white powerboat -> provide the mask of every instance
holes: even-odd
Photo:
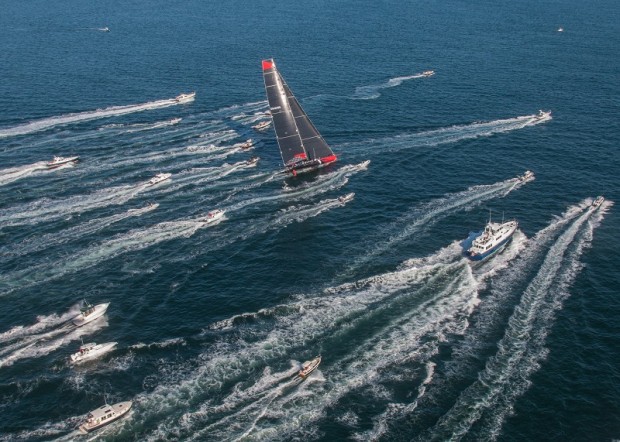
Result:
[[[169,119],[169,123],[175,125],[173,124],[178,124],[181,120],[182,122],[182,118],[181,118],[177,117],[179,118],[174,118],[170,120]]]
[[[270,120],[266,120],[252,126],[253,129],[260,132],[263,131],[267,130],[271,125],[271,121]]]
[[[252,139],[249,139],[244,142],[235,144],[234,147],[237,147],[243,149],[249,149],[254,146],[252,145],[254,144]]]
[[[183,103],[193,101],[195,97],[196,93],[197,92],[193,92],[189,93],[186,94],[184,92],[173,99],[178,103]]]
[[[520,182],[524,183],[535,179],[535,176],[533,172],[529,170],[526,170],[524,174],[517,177],[517,180]]]
[[[604,198],[603,196],[599,196],[593,201],[591,206],[594,208],[598,208],[604,202]]]
[[[253,157],[246,161],[246,165],[249,166],[251,166],[256,165],[260,158],[256,156]]]
[[[110,303],[103,303],[94,306],[85,301],[85,305],[80,310],[80,314],[73,318],[72,321],[73,324],[78,327],[82,326],[100,317],[105,313]]]
[[[118,419],[127,413],[132,408],[132,401],[124,401],[126,402],[121,402],[111,405],[106,404],[94,410],[89,413],[85,422],[79,426],[80,431],[84,434],[97,429],[110,423]]]
[[[56,168],[65,165],[70,164],[74,164],[79,160],[79,156],[67,157],[54,156],[52,161],[45,163],[49,170],[50,169]]]
[[[167,180],[171,177],[172,173],[159,173],[154,177],[150,179],[147,183],[148,186],[151,186]]]
[[[354,198],[355,194],[354,192],[347,194],[339,197],[338,200],[339,202],[344,204],[345,203],[352,200]]]
[[[423,76],[428,77],[432,76],[436,73],[432,70],[427,70],[422,73]]]
[[[563,27],[559,27],[557,30],[557,32],[563,32],[564,31]]]
[[[481,261],[501,250],[508,244],[518,227],[518,222],[515,220],[501,223],[494,223],[489,220],[483,232],[473,240],[471,247],[465,251],[465,255],[471,260],[476,261]]]
[[[322,359],[320,355],[309,361],[304,362],[298,374],[299,378],[305,379],[313,372],[317,369]]]
[[[225,212],[225,211],[220,209],[216,209],[214,210],[209,212],[205,217],[199,218],[199,221],[204,222],[208,224],[215,222],[215,221],[220,219],[224,216]]]
[[[91,360],[96,358],[112,350],[117,344],[117,342],[109,342],[101,344],[91,343],[83,344],[76,353],[70,355],[70,363],[76,364],[87,360]]]
[[[536,116],[537,120],[542,120],[551,117],[551,111],[547,111],[539,110],[539,112]]]

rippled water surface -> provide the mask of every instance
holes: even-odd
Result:
[[[478,2],[227,2],[35,2],[5,3],[0,23],[0,308],[0,440],[437,440],[610,440],[620,438],[618,227],[615,204],[618,186],[620,32],[617,2],[524,2],[509,4]],[[282,74],[340,160],[322,171],[293,179],[283,177],[273,129],[260,134],[251,129],[267,111],[260,60],[273,56]],[[461,242],[484,226],[490,213],[494,220],[517,218],[520,227],[509,246],[493,259],[473,267],[462,255]],[[106,397],[109,403],[134,400],[129,416],[85,437],[74,430]],[[72,366],[67,360],[83,342],[118,343],[98,360]],[[111,304],[103,317],[77,329],[71,322],[83,301]],[[318,370],[301,384],[295,377],[301,363],[319,354],[324,358]],[[80,156],[79,163],[50,170],[45,164],[55,155]],[[222,220],[208,224],[203,217],[217,207],[226,211]],[[196,100],[179,105],[173,97],[196,90]],[[148,181],[159,172],[172,174],[171,179],[152,186]],[[520,183],[514,178],[530,169],[536,179]],[[590,207],[597,194],[607,197],[600,209]],[[250,137],[256,144],[249,152],[237,145]],[[549,118],[536,118],[540,109],[553,111]],[[245,163],[252,155],[261,157],[256,166]]]

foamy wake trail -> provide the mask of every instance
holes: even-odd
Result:
[[[564,300],[570,295],[568,290],[581,267],[579,260],[583,250],[590,245],[594,228],[600,224],[606,210],[612,204],[608,202],[599,211],[587,209],[571,223],[552,245],[536,275],[525,290],[509,321],[504,335],[498,344],[498,351],[488,362],[476,381],[461,393],[455,404],[437,423],[426,440],[460,440],[468,434],[474,424],[480,422],[482,428],[476,437],[494,441],[499,435],[505,418],[513,411],[515,400],[529,388],[531,375],[538,370],[548,351],[545,345],[547,336],[553,325],[557,311],[562,308]]]
[[[354,94],[351,98],[354,99],[368,100],[373,99],[380,97],[380,90],[395,87],[400,85],[404,82],[414,79],[418,79],[426,77],[421,73],[417,74],[392,78],[387,81],[383,83],[372,85],[363,86],[357,87]]]
[[[365,161],[355,165],[346,165],[328,174],[320,175],[317,179],[310,183],[304,184],[294,188],[290,188],[286,187],[283,191],[267,196],[248,199],[232,204],[228,209],[234,211],[240,210],[251,205],[261,204],[274,201],[289,200],[297,200],[316,196],[325,192],[343,187],[348,181],[349,177],[359,172],[367,170],[370,161]]]
[[[177,221],[163,222],[147,228],[134,230],[118,235],[114,238],[89,247],[82,251],[62,258],[52,263],[43,263],[26,269],[0,275],[0,285],[4,295],[14,290],[47,282],[78,271],[90,268],[100,263],[126,253],[141,250],[162,242],[182,237],[189,238],[199,229],[212,226],[219,223],[207,224],[196,219],[190,219]]]
[[[41,333],[52,328],[56,328],[70,319],[76,316],[79,312],[79,305],[76,304],[67,312],[61,315],[53,314],[46,316],[38,316],[35,324],[27,326],[16,326],[4,332],[0,333],[0,342],[4,345],[19,339],[21,340],[35,335],[35,339],[42,338]],[[4,353],[5,348],[0,349],[0,354]],[[24,344],[28,344],[32,342],[31,339]]]
[[[149,188],[146,181],[135,185],[124,185],[102,189],[86,195],[77,195],[62,199],[51,199],[45,198],[41,200],[7,209],[0,216],[0,228],[8,226],[23,225],[32,225],[65,217],[70,214],[83,212],[112,205],[118,205],[123,204]]]
[[[239,412],[234,423],[227,422],[212,424],[194,435],[197,440],[209,433],[221,438],[228,432],[247,434],[249,428],[253,429],[252,438],[258,440],[289,440],[296,437],[303,438],[314,433],[313,425],[330,409],[338,409],[337,403],[345,396],[357,390],[367,396],[376,393],[383,395],[385,390],[380,383],[387,380],[386,369],[415,361],[426,366],[429,358],[436,354],[445,333],[462,333],[465,319],[477,303],[476,285],[468,265],[456,252],[457,244],[450,246],[452,263],[442,263],[438,253],[438,261],[423,268],[413,268],[383,275],[374,281],[361,281],[362,290],[353,287],[359,284],[349,286],[354,293],[340,293],[332,298],[321,298],[318,305],[304,305],[303,311],[290,317],[279,317],[275,327],[284,329],[276,334],[290,334],[288,345],[283,342],[277,343],[291,351],[320,346],[329,348],[332,341],[341,342],[347,339],[354,340],[351,352],[325,362],[321,370],[325,375],[326,381],[309,385],[305,394],[282,395],[272,402],[266,413],[246,405],[244,413]],[[366,336],[368,320],[374,317],[385,318],[382,325],[373,329],[373,335],[362,338],[358,336]],[[272,346],[276,343],[270,338],[265,344]],[[356,300],[362,304],[351,309]],[[335,291],[346,290],[347,286],[343,286]]]
[[[341,370],[323,369],[339,373],[337,380],[329,384],[330,390],[342,382],[344,386],[339,391],[338,397],[380,372],[383,365],[398,360],[408,360],[412,349],[418,345],[411,333],[424,333],[422,325],[428,323],[427,331],[448,321],[455,311],[470,311],[472,307],[472,278],[468,265],[460,258],[458,242],[439,252],[436,261],[429,260],[428,266],[397,271],[327,290],[320,296],[305,297],[294,303],[232,318],[228,322],[230,327],[245,323],[245,319],[251,317],[257,322],[251,329],[241,328],[230,343],[223,342],[205,354],[201,366],[184,380],[174,385],[161,385],[150,395],[144,397],[141,408],[146,414],[153,404],[165,404],[179,407],[178,399],[185,403],[209,398],[198,412],[185,413],[182,419],[171,417],[162,422],[152,435],[152,439],[163,438],[170,431],[177,435],[193,434],[198,439],[208,434],[216,438],[232,438],[240,436],[257,423],[256,418],[265,412],[265,407],[255,403],[267,397],[272,398],[281,385],[270,388],[257,387],[263,384],[273,384],[262,379],[248,387],[239,386],[219,402],[210,391],[219,389],[222,384],[237,380],[247,382],[247,369],[325,345],[329,347],[331,339],[342,339],[342,335],[353,334],[364,325],[367,318],[409,305],[405,314],[387,322],[382,329],[366,342],[362,342],[354,355],[336,364]],[[311,404],[310,411],[302,407],[300,413],[285,410],[278,393],[266,414],[286,413],[285,422],[301,423],[295,415],[311,416],[315,407],[322,413],[325,403],[310,390]],[[404,334],[413,339],[391,339]],[[393,348],[383,348],[386,342],[393,342]],[[442,289],[428,290],[439,282]],[[421,296],[412,286],[426,291]],[[282,395],[284,402],[294,394]],[[235,414],[234,422],[230,422],[229,414]],[[204,427],[204,433],[196,432],[196,428]],[[352,384],[347,380],[348,376],[355,380]],[[276,437],[286,438],[285,432]],[[269,325],[269,330],[263,330],[265,324]],[[275,436],[269,432],[267,439]],[[213,328],[222,328],[222,323]]]
[[[460,125],[412,134],[405,134],[393,137],[375,139],[354,143],[357,153],[363,154],[369,151],[396,152],[404,149],[420,147],[430,147],[445,144],[455,143],[464,140],[491,136],[497,134],[509,132],[545,123],[551,120],[551,116],[540,119],[535,115],[528,115],[518,117],[487,122],[480,122],[464,125]]]
[[[166,99],[139,104],[122,106],[116,106],[90,111],[61,115],[37,120],[24,124],[12,127],[0,129],[0,138],[22,135],[44,130],[57,126],[97,119],[122,115],[149,110],[163,108],[180,104],[174,99]]]
[[[79,340],[81,336],[91,334],[107,326],[107,318],[100,318],[79,328],[68,326],[59,330],[55,333],[49,333],[37,335],[31,335],[31,337],[38,337],[32,343],[15,348],[13,347],[9,352],[4,352],[0,358],[0,367],[4,367],[9,366],[20,360],[39,357],[47,355],[64,345],[74,341]]]
[[[92,234],[122,220],[132,217],[137,217],[156,209],[160,204],[155,204],[136,209],[131,209],[122,213],[102,218],[95,219],[84,223],[55,233],[51,233],[36,237],[30,237],[20,243],[2,247],[0,249],[0,258],[21,256],[33,253],[78,239],[84,236]]]
[[[488,185],[473,186],[464,191],[450,194],[413,209],[385,228],[366,242],[364,248],[367,252],[359,258],[343,272],[342,276],[349,276],[362,266],[368,263],[377,257],[391,250],[395,245],[400,244],[413,235],[445,218],[459,210],[470,210],[491,199],[504,197],[525,184],[513,178]],[[388,237],[387,242],[380,239]]]
[[[26,165],[0,170],[0,186],[5,185],[20,179],[28,176],[37,172],[50,170],[46,167],[46,162],[41,161],[32,164]]]

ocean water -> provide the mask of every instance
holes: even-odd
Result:
[[[414,2],[223,2],[45,2],[4,2],[0,16],[0,375],[0,440],[161,440],[610,441],[620,438],[620,306],[618,273],[620,226],[616,207],[619,179],[620,111],[620,9],[616,1]],[[267,110],[260,61],[271,57],[339,159],[333,166],[297,179],[283,178],[273,130],[258,134],[251,129]],[[490,261],[474,267],[462,257],[460,243],[486,223],[490,213],[494,220],[516,218],[521,226],[509,247]],[[74,429],[103,402],[133,401],[132,411],[123,419],[84,437]],[[71,366],[67,359],[82,342],[118,342],[115,350],[92,362]],[[83,301],[111,303],[105,316],[79,329],[67,325]],[[303,383],[293,381],[300,363],[318,354],[324,358],[318,370]],[[50,171],[44,165],[54,155],[80,155],[80,163]],[[223,221],[206,226],[199,218],[216,207],[227,210]],[[160,171],[173,174],[171,180],[149,188],[147,181]],[[174,96],[196,90],[195,101],[177,105]],[[536,180],[519,184],[513,179],[530,168]],[[257,143],[249,153],[234,146],[249,137]],[[598,194],[607,198],[600,210],[589,206]],[[552,110],[552,118],[535,119],[539,109]],[[244,164],[253,155],[261,157],[255,168]],[[337,197],[353,192],[355,198],[342,204]]]

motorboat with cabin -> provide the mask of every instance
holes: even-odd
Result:
[[[248,139],[245,142],[236,144],[232,147],[237,147],[243,149],[248,149],[252,148],[254,144],[252,138]]]
[[[105,303],[99,304],[94,306],[86,301],[84,301],[84,306],[80,310],[80,314],[76,316],[71,320],[74,325],[78,327],[82,326],[104,315],[110,303]]]
[[[134,402],[130,401],[126,401],[124,402],[120,402],[112,405],[106,404],[92,411],[88,414],[85,422],[79,426],[79,430],[84,434],[93,431],[110,423],[113,422],[126,414],[131,408]]]
[[[472,261],[481,261],[498,252],[504,248],[511,240],[518,227],[518,222],[515,220],[499,223],[493,223],[490,219],[486,225],[484,231],[474,239],[470,247],[465,251],[465,255]]]
[[[436,73],[432,70],[427,70],[422,73],[423,76],[428,77],[432,76]]]
[[[305,379],[313,372],[317,369],[322,359],[321,355],[319,355],[312,360],[306,361],[303,363],[299,372],[298,371],[298,376],[303,379]]]
[[[592,202],[591,206],[596,209],[597,208],[601,206],[601,205],[604,201],[604,197],[603,196],[599,196]]]
[[[247,159],[246,164],[248,166],[252,166],[257,164],[260,158],[257,156],[253,156],[255,157],[251,157],[248,161]]]
[[[271,126],[271,121],[265,120],[266,121],[262,121],[257,124],[252,126],[253,129],[260,132],[265,131]]]
[[[110,342],[101,344],[92,343],[82,344],[77,352],[70,355],[70,363],[75,364],[80,363],[87,360],[91,360],[101,356],[106,353],[112,350],[117,344],[117,342]]]
[[[529,170],[526,170],[524,174],[517,177],[517,180],[522,183],[523,183],[534,180],[535,178],[535,176],[533,172]]]
[[[291,173],[294,177],[299,173],[311,171],[321,168],[336,161],[337,157],[312,122],[279,72],[273,59],[262,60],[262,67],[266,93],[278,144],[286,173]]]
[[[148,186],[152,186],[167,180],[171,177],[172,173],[158,173],[155,177],[151,178],[147,183]]]
[[[184,103],[189,102],[194,100],[196,93],[197,92],[193,92],[189,93],[186,93],[188,94],[183,93],[175,97],[174,100],[178,103]]]
[[[536,116],[536,119],[539,120],[547,119],[547,118],[551,117],[551,111],[547,111],[539,110],[539,112]]]
[[[205,216],[201,218],[199,218],[199,221],[209,224],[214,222],[220,219],[224,216],[225,212],[225,211],[220,209],[216,209],[212,211],[211,211]]]
[[[338,197],[338,201],[343,204],[348,202],[352,200],[354,198],[355,194],[354,192]]]
[[[53,169],[64,165],[77,163],[79,159],[79,156],[68,157],[54,156],[52,160],[52,161],[47,162],[46,165],[48,169]]]

